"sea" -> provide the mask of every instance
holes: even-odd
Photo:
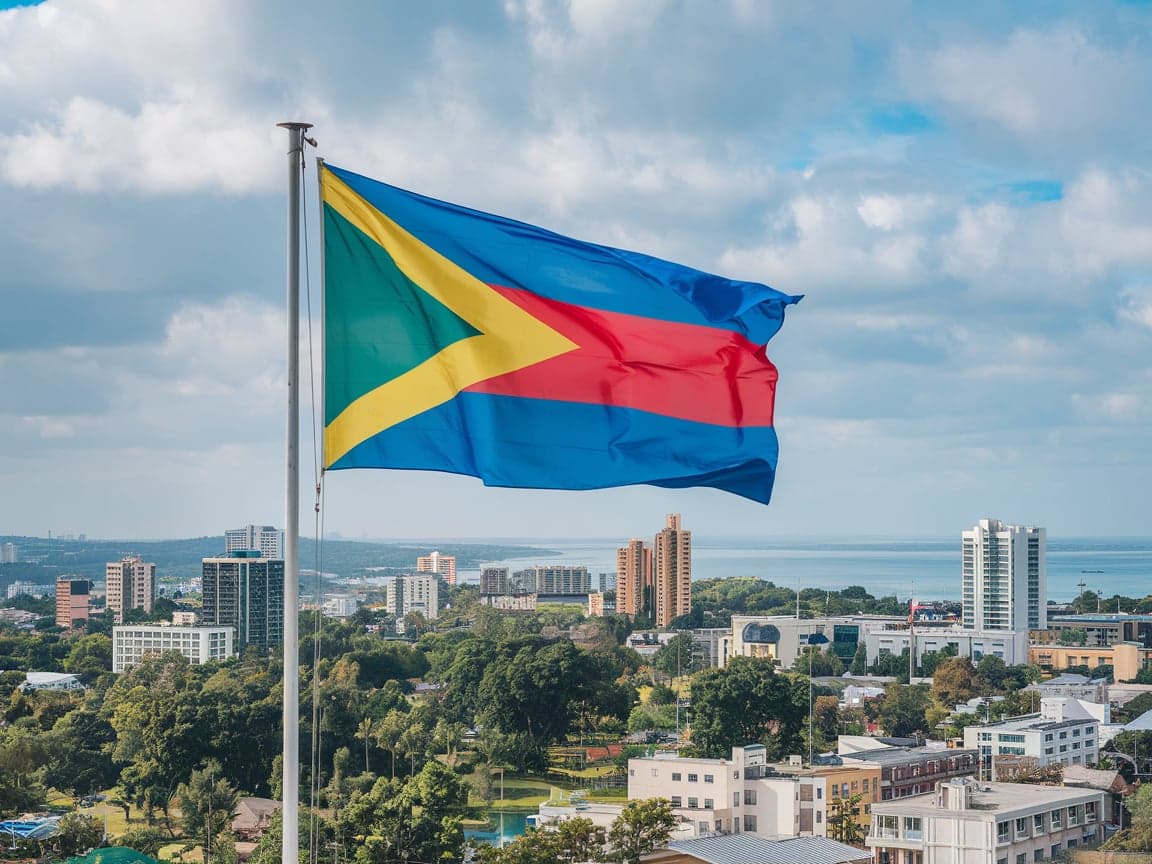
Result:
[[[764,579],[783,587],[841,589],[858,584],[877,597],[890,595],[921,600],[960,599],[960,537],[931,539],[859,538],[808,538],[789,540],[698,536],[693,534],[693,580],[747,576]],[[1116,595],[1141,598],[1152,593],[1152,538],[1047,538],[1047,578],[1049,599],[1059,602],[1072,600],[1080,592],[1080,585],[1107,598]],[[615,574],[616,550],[622,539],[501,538],[489,541],[548,549],[548,553],[521,558],[484,562],[481,566],[506,566],[515,569],[534,564],[587,565],[595,583],[599,573]],[[480,569],[458,571],[461,582],[478,582]]]

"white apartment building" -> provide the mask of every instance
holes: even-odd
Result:
[[[259,551],[264,558],[279,559],[284,558],[284,531],[273,526],[264,526],[248,525],[241,528],[225,530],[225,556],[238,552]]]
[[[966,727],[964,731],[965,748],[979,748],[984,775],[996,776],[997,757],[1027,757],[1040,767],[1056,764],[1093,766],[1097,763],[1099,742],[1099,720],[1080,708],[1078,700],[1056,699],[1042,699],[1040,713],[1007,718],[997,723]],[[1011,758],[1007,762],[1019,762],[1019,758]]]
[[[411,612],[421,612],[427,620],[435,620],[438,616],[438,578],[434,575],[411,575],[395,577],[387,582],[385,590],[386,611],[397,619],[397,632],[403,632],[403,618]]]
[[[954,627],[943,628],[934,627],[915,630],[913,635],[908,629],[872,629],[862,637],[866,647],[867,661],[870,665],[882,654],[899,655],[910,646],[914,634],[917,665],[925,654],[940,651],[947,647],[954,648],[959,656],[970,657],[974,664],[987,655],[999,657],[1008,665],[1018,665],[1028,663],[1028,630],[1004,631],[979,631]]]
[[[113,672],[120,673],[139,663],[144,656],[172,651],[177,651],[195,665],[231,657],[234,653],[234,628],[230,626],[217,626],[195,627],[164,625],[125,625],[113,627]]]
[[[0,563],[18,563],[19,559],[19,554],[18,547],[14,544],[10,542],[0,544]]]
[[[628,763],[628,799],[641,800],[659,797],[670,798],[676,817],[694,826],[696,836],[718,833],[755,833],[767,837],[827,836],[827,778],[820,776],[786,776],[778,774],[768,766],[764,745],[733,747],[731,760],[655,756],[630,759]]]
[[[876,864],[1031,864],[1056,858],[1068,850],[1102,841],[1101,823],[1106,812],[1105,793],[1088,789],[954,780],[942,783],[934,793],[872,805],[872,825],[865,844],[873,850]]]
[[[962,621],[965,628],[982,631],[999,630],[1044,630],[1047,626],[1046,563],[1046,533],[1044,528],[1008,525],[995,519],[981,519],[973,529],[962,531]]]
[[[136,608],[151,613],[156,597],[156,564],[142,561],[139,557],[125,557],[119,561],[107,563],[105,573],[105,591],[107,608],[113,611],[115,624],[122,624],[125,612]]]
[[[55,585],[40,585],[25,581],[18,580],[8,584],[6,595],[8,599],[12,599],[18,596],[24,595],[36,597],[44,597],[53,596],[55,589]]]

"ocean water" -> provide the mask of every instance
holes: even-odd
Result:
[[[693,576],[696,580],[751,575],[787,587],[840,589],[859,584],[876,596],[895,594],[900,598],[933,599],[960,599],[960,537],[936,540],[864,539],[802,539],[790,541],[743,538],[713,538],[693,535]],[[1059,601],[1072,600],[1079,592],[1078,582],[1107,598],[1116,594],[1140,598],[1152,593],[1152,538],[1049,538],[1047,548],[1048,599]],[[516,569],[527,565],[559,563],[588,566],[594,580],[599,573],[615,573],[615,555],[621,539],[579,539],[500,538],[507,542],[546,548],[557,554],[484,563]],[[460,571],[462,581],[478,581],[480,569]]]

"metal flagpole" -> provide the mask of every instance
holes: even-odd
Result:
[[[299,709],[298,608],[299,580],[298,542],[299,538],[299,381],[300,219],[301,171],[305,131],[313,124],[299,122],[284,122],[276,125],[289,131],[287,236],[288,380],[286,471],[283,652],[282,849],[282,864],[299,864]]]

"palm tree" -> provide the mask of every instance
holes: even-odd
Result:
[[[355,735],[356,739],[364,741],[365,773],[369,773],[369,743],[374,734],[374,725],[371,718],[365,717],[358,725]]]

